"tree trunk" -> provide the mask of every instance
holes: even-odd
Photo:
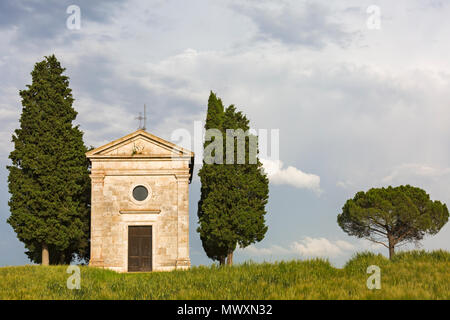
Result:
[[[389,259],[392,259],[395,254],[395,245],[393,240],[392,237],[388,236],[389,244]]]
[[[64,265],[66,259],[65,258],[65,254],[63,253],[61,253],[59,264]]]
[[[233,263],[233,252],[229,252],[227,258],[227,265],[231,266]]]
[[[225,265],[225,261],[226,257],[224,255],[222,258],[221,256],[219,262],[221,266]]]
[[[42,260],[41,264],[47,266],[49,265],[49,253],[47,244],[43,243],[42,246]]]

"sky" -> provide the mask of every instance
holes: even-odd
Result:
[[[69,76],[78,115],[76,122],[83,131],[86,145],[97,147],[136,130],[139,124],[136,119],[146,103],[148,115],[147,131],[176,143],[174,132],[185,129],[192,134],[192,146],[203,138],[194,132],[196,123],[204,122],[209,91],[215,91],[226,105],[233,104],[247,115],[253,128],[270,132],[278,131],[279,139],[273,139],[279,152],[275,159],[268,157],[264,163],[269,173],[270,191],[266,217],[268,231],[263,241],[236,251],[234,261],[268,261],[322,257],[339,267],[356,252],[368,250],[387,255],[387,249],[347,235],[339,228],[336,219],[346,201],[359,191],[381,186],[409,184],[425,189],[432,199],[450,203],[450,104],[450,19],[449,1],[427,0],[370,1],[362,0],[335,1],[265,0],[182,1],[168,0],[89,1],[85,0],[3,0],[0,6],[0,266],[28,264],[24,248],[6,221],[9,216],[7,178],[12,132],[18,127],[21,110],[19,91],[32,82],[30,74],[35,63],[52,54],[58,58]],[[197,231],[197,203],[201,193],[197,164],[190,190],[190,252],[192,265],[211,264],[204,252]],[[448,223],[437,235],[425,239],[418,248],[429,250],[441,248],[450,250],[450,227]],[[79,17],[73,9],[73,4],[79,8]]]

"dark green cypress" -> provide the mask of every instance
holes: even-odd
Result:
[[[227,222],[221,215],[225,208],[220,208],[221,204],[224,204],[223,200],[219,198],[223,195],[219,191],[221,168],[216,164],[208,165],[203,160],[203,165],[199,172],[201,183],[201,197],[199,201],[198,208],[199,226],[197,230],[199,232],[203,247],[208,257],[214,260],[218,260],[222,265],[228,252],[227,247],[223,240],[225,237]],[[211,91],[208,101],[208,107],[205,125],[205,129],[221,129],[223,120],[224,107],[220,99],[217,98],[215,94]],[[204,148],[210,143],[205,141]]]
[[[8,183],[11,196],[9,203],[11,214],[7,221],[17,234],[18,239],[24,243],[30,260],[41,263],[43,249],[48,248],[50,264],[68,263],[74,258],[88,258],[89,254],[90,194],[89,165],[85,156],[86,148],[83,142],[83,134],[79,127],[72,124],[78,114],[72,106],[74,100],[69,85],[69,78],[63,74],[65,70],[53,54],[37,64],[32,72],[32,84],[20,92],[23,107],[20,119],[20,126],[13,135],[14,150],[10,153],[11,165],[7,167],[9,171]]]
[[[237,246],[244,247],[263,239],[267,230],[264,217],[266,213],[265,209],[268,199],[268,179],[262,171],[262,165],[258,158],[256,164],[249,164],[249,137],[246,141],[245,148],[245,164],[236,164],[237,138],[231,138],[234,143],[234,164],[226,164],[225,159],[222,164],[208,164],[204,162],[199,174],[201,181],[201,197],[198,208],[199,224],[198,230],[206,253],[212,260],[217,260],[222,264],[226,263],[224,258],[228,257],[228,264],[232,264],[233,253]],[[241,129],[246,132],[249,128],[249,121],[242,112],[237,112],[233,104],[224,110],[222,103],[212,91],[208,103],[208,111],[205,129],[215,128],[221,130],[223,137],[223,155],[226,156],[226,129]],[[204,148],[211,142],[205,142]]]

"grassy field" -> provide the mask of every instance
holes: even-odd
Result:
[[[342,269],[335,268],[327,261],[317,259],[313,260],[270,263],[247,263],[231,267],[194,267],[187,271],[160,272],[131,274],[121,274],[111,271],[81,266],[81,290],[68,290],[66,284],[67,280],[70,275],[66,273],[67,266],[25,266],[0,268],[0,299],[418,299],[450,299],[450,252],[442,251],[425,252],[420,250],[399,254],[391,261],[380,255],[361,253],[352,258]],[[366,285],[367,278],[371,275],[365,272],[369,265],[378,265],[381,269],[381,290],[369,290]]]

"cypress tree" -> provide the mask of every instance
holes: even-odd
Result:
[[[267,229],[264,217],[266,213],[265,209],[268,199],[268,180],[262,170],[262,163],[256,157],[256,163],[250,163],[250,139],[257,139],[257,137],[250,135],[245,138],[245,163],[241,164],[237,163],[237,138],[227,134],[227,129],[235,130],[240,129],[244,132],[249,131],[249,121],[242,112],[238,112],[233,104],[224,110],[222,102],[211,92],[208,104],[208,111],[205,129],[215,128],[221,130],[223,137],[223,155],[226,155],[226,142],[234,145],[232,156],[234,160],[232,164],[227,164],[225,160],[220,164],[208,164],[204,162],[199,174],[202,186],[198,212],[200,225],[198,230],[206,253],[212,259],[224,264],[226,256],[228,264],[232,264],[233,254],[237,246],[244,247],[263,239]],[[204,147],[207,147],[210,142],[205,142]]]
[[[12,163],[7,169],[9,170],[8,184],[11,197],[9,203],[11,214],[7,221],[17,234],[18,239],[24,243],[27,250],[26,254],[33,262],[47,264],[69,263],[74,258],[89,258],[89,206],[90,198],[89,165],[85,155],[87,149],[82,141],[83,134],[79,127],[72,124],[76,117],[77,113],[72,106],[74,100],[69,85],[69,78],[63,74],[65,70],[53,54],[35,65],[34,69],[31,73],[33,83],[19,93],[22,99],[22,113],[20,119],[20,128],[16,130],[12,137],[14,148],[9,157]]]
[[[203,165],[199,172],[199,176],[201,180],[201,195],[198,206],[199,226],[197,230],[200,234],[202,245],[208,257],[214,260],[218,260],[220,264],[224,264],[228,249],[225,241],[227,230],[227,225],[226,216],[222,215],[225,211],[223,196],[222,192],[220,191],[222,168],[215,164],[207,165],[204,159]],[[215,94],[211,91],[208,101],[208,106],[205,127],[206,130],[213,129],[221,129],[222,127],[224,108],[221,100],[217,98]],[[204,149],[215,140],[208,142],[204,141]]]

